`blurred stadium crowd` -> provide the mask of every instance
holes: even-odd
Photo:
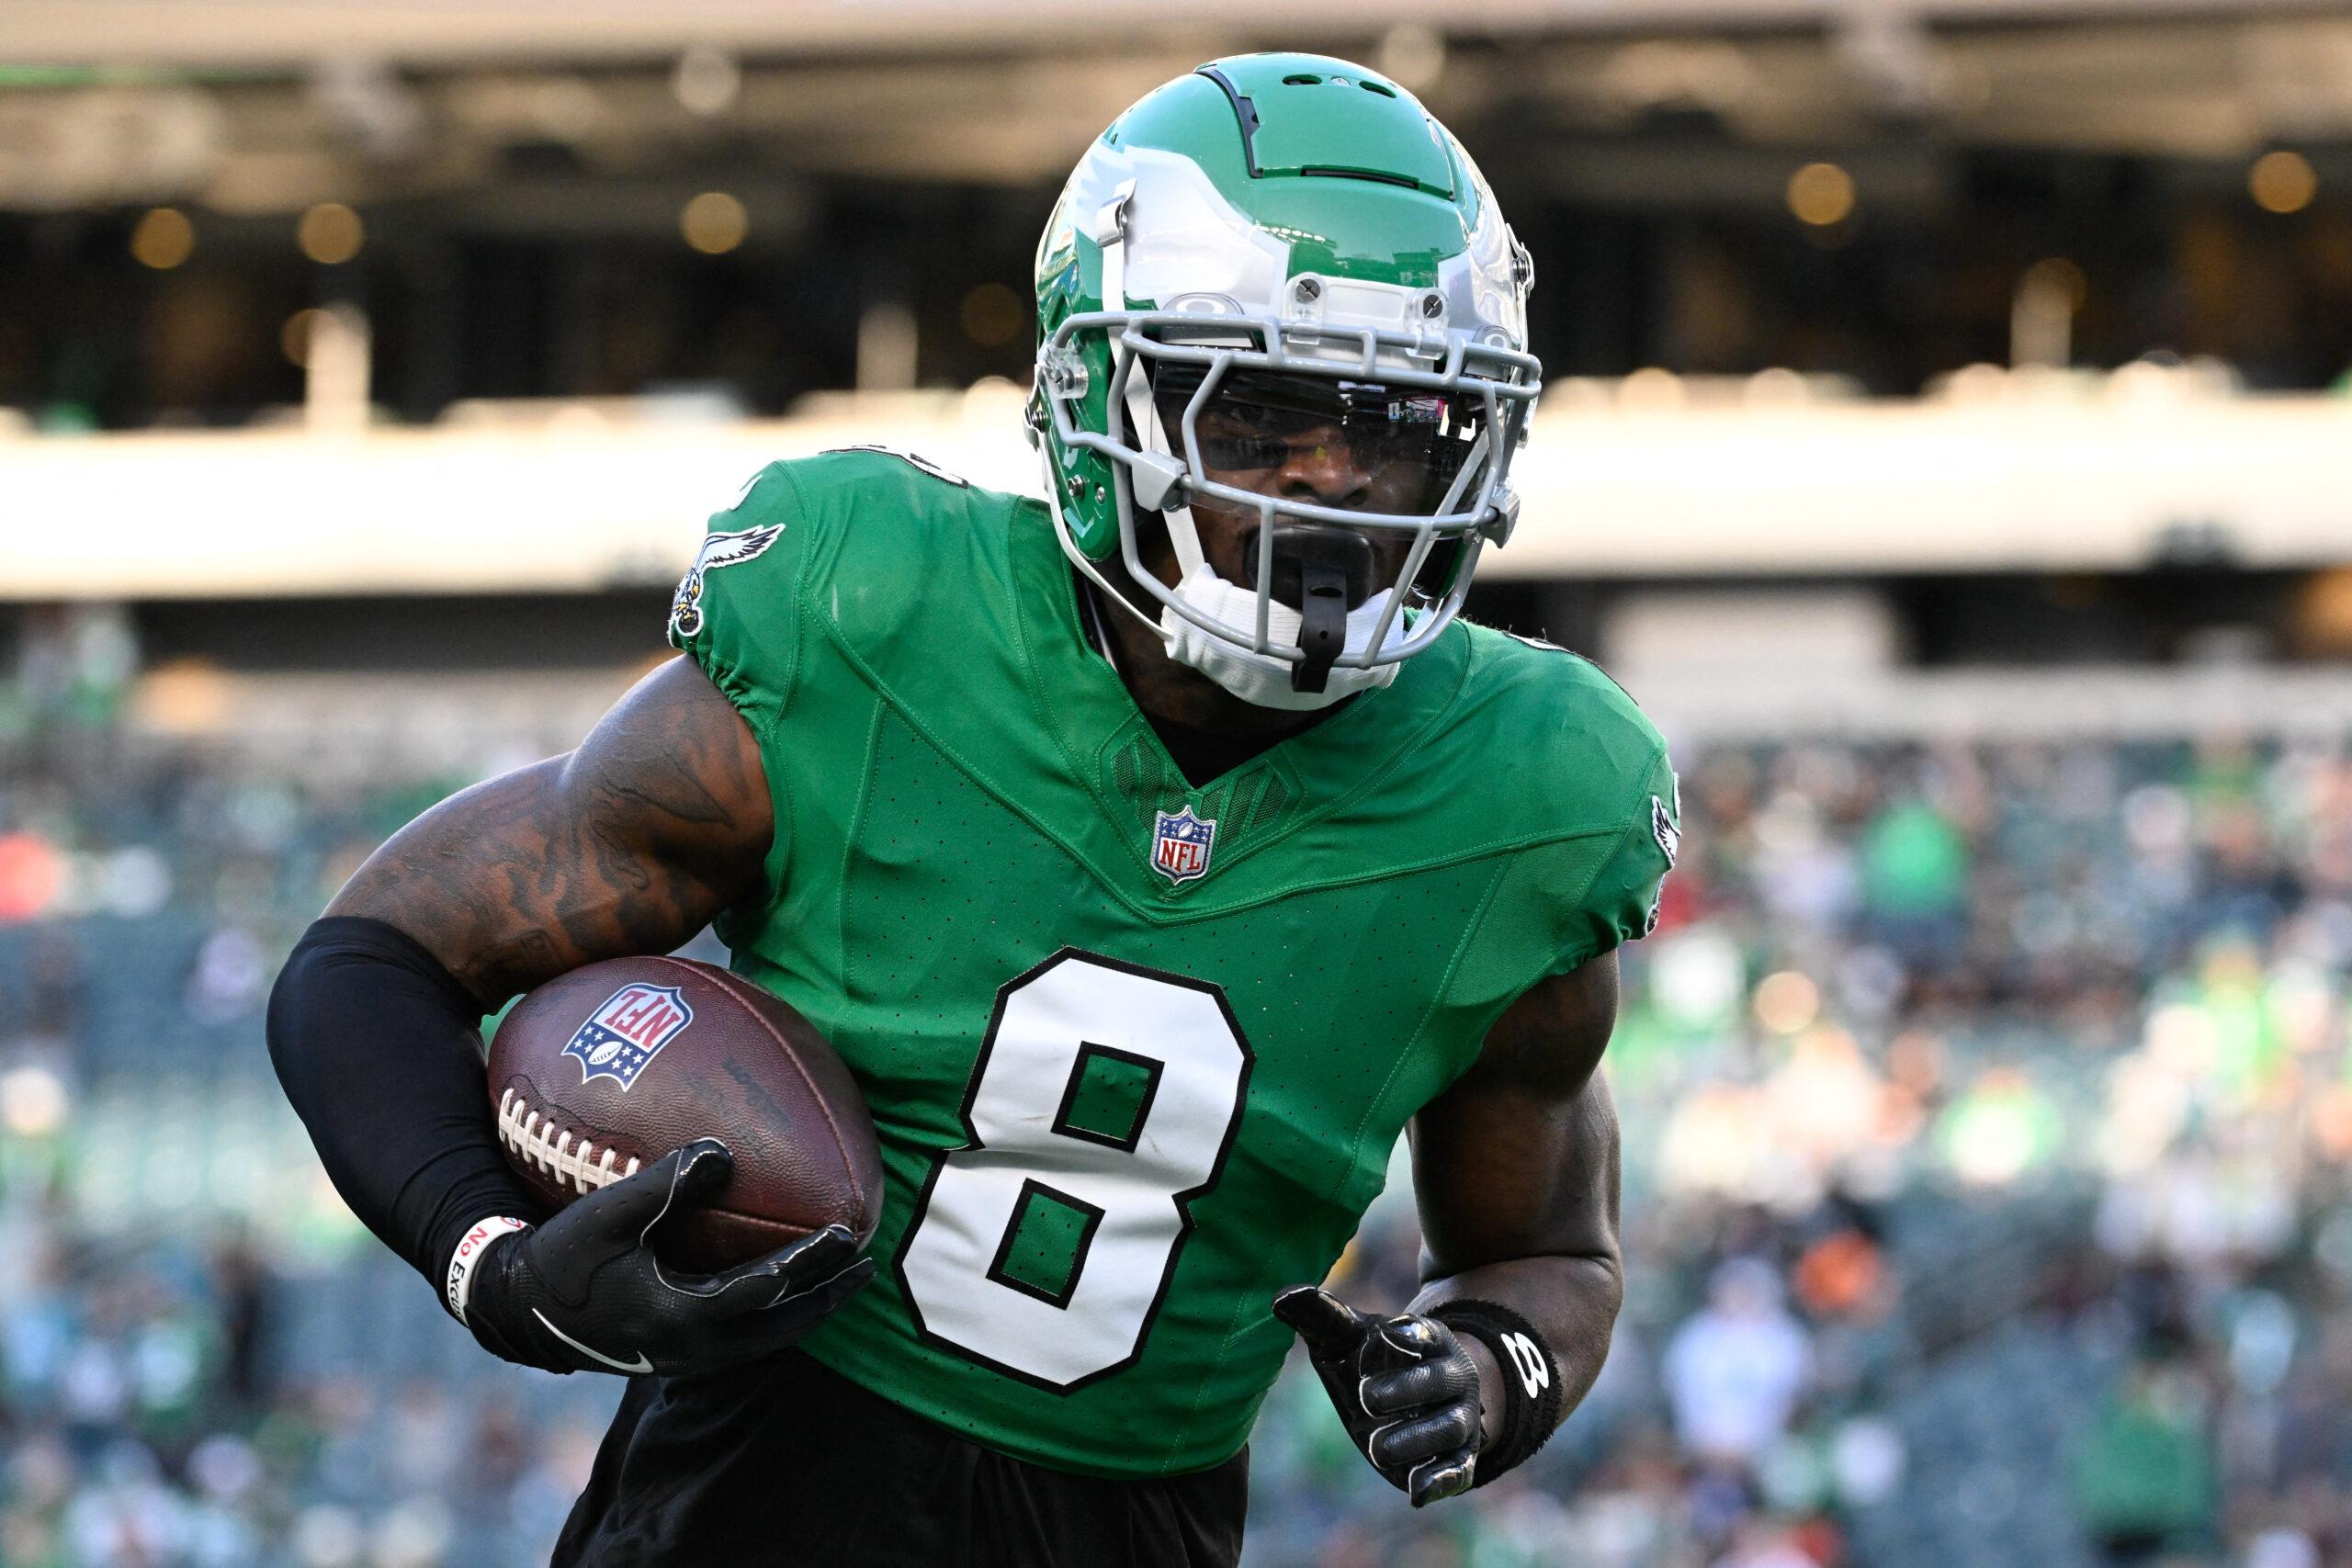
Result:
[[[2352,957],[2352,750],[2340,739],[2203,735],[2171,742],[1917,745],[1800,738],[1761,747],[1682,740],[1684,850],[1654,938],[1628,950],[1626,1009],[1609,1068],[1625,1125],[1627,1306],[1601,1385],[1543,1456],[1467,1505],[1410,1514],[1351,1454],[1308,1378],[1278,1386],[1254,1443],[1254,1568],[1797,1568],[2158,1563],[2310,1568],[2352,1561],[2352,1224],[2343,1173],[2352,1137],[2345,991]],[[126,621],[96,608],[28,618],[0,689],[0,1559],[12,1567],[504,1564],[542,1560],[618,1390],[493,1364],[335,1204],[267,1073],[259,1014],[277,960],[339,881],[389,829],[465,777],[416,777],[397,755],[371,759],[364,788],[265,773],[217,743],[160,740],[128,717],[141,661]],[[1400,1304],[1416,1288],[1410,1198],[1393,1181],[1340,1274],[1356,1300]]]

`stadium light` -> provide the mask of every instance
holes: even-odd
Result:
[[[1838,224],[1850,215],[1856,204],[1856,187],[1851,175],[1836,163],[1817,162],[1803,165],[1790,176],[1785,192],[1789,210],[1801,221],[1811,227],[1825,228]]]
[[[748,214],[741,200],[726,192],[709,191],[690,197],[681,211],[680,226],[683,238],[691,248],[705,254],[721,254],[738,248],[748,233]]]
[[[2299,152],[2276,149],[2258,157],[2248,170],[2248,189],[2255,202],[2267,211],[2284,216],[2305,209],[2316,197],[2317,175],[2310,162]]]
[[[360,216],[346,204],[332,201],[315,204],[303,213],[297,229],[297,243],[305,258],[322,265],[341,265],[353,259],[361,250],[366,234]]]
[[[130,254],[141,265],[157,271],[174,269],[187,260],[195,246],[194,224],[184,212],[170,207],[158,207],[143,214],[133,230],[130,243]]]

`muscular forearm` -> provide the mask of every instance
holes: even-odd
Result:
[[[1449,1300],[1481,1300],[1509,1307],[1535,1325],[1555,1359],[1564,1390],[1563,1416],[1577,1407],[1601,1371],[1623,1296],[1622,1272],[1614,1257],[1551,1257],[1518,1258],[1472,1268],[1428,1282],[1408,1310],[1427,1314]],[[1467,1337],[1465,1347],[1478,1367],[1487,1437],[1495,1438],[1505,1404],[1504,1370],[1484,1342]]]
[[[474,1222],[494,1214],[531,1220],[540,1209],[505,1164],[487,1097],[478,1024],[500,1002],[596,959],[670,952],[762,882],[774,824],[756,742],[725,695],[683,659],[641,680],[571,755],[516,770],[445,801],[390,839],[341,891],[290,958],[272,997],[267,1025],[273,1062],[334,1184],[362,1222],[439,1285],[455,1245]]]
[[[439,1287],[452,1250],[467,1227],[487,1214],[535,1217],[540,1207],[508,1168],[492,1129],[480,1051],[480,1007],[430,954],[399,931],[374,919],[328,918],[316,922],[295,950],[272,993],[267,1018],[268,1043],[280,1080],[340,1195],[369,1229]]]

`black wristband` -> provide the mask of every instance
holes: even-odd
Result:
[[[1521,1463],[1542,1447],[1563,1419],[1564,1391],[1557,1363],[1535,1327],[1520,1314],[1497,1303],[1476,1300],[1453,1300],[1440,1304],[1427,1314],[1485,1344],[1497,1358],[1503,1374],[1505,1399],[1501,1429],[1477,1454],[1473,1486],[1482,1486]]]

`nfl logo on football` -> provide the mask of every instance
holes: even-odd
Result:
[[[561,1054],[581,1063],[583,1083],[598,1076],[612,1077],[625,1093],[655,1055],[691,1023],[694,1015],[680,988],[635,983],[624,987],[598,1006],[574,1033]]]
[[[1205,874],[1216,832],[1216,820],[1198,818],[1189,805],[1178,813],[1157,812],[1152,859],[1154,868],[1176,886]]]

